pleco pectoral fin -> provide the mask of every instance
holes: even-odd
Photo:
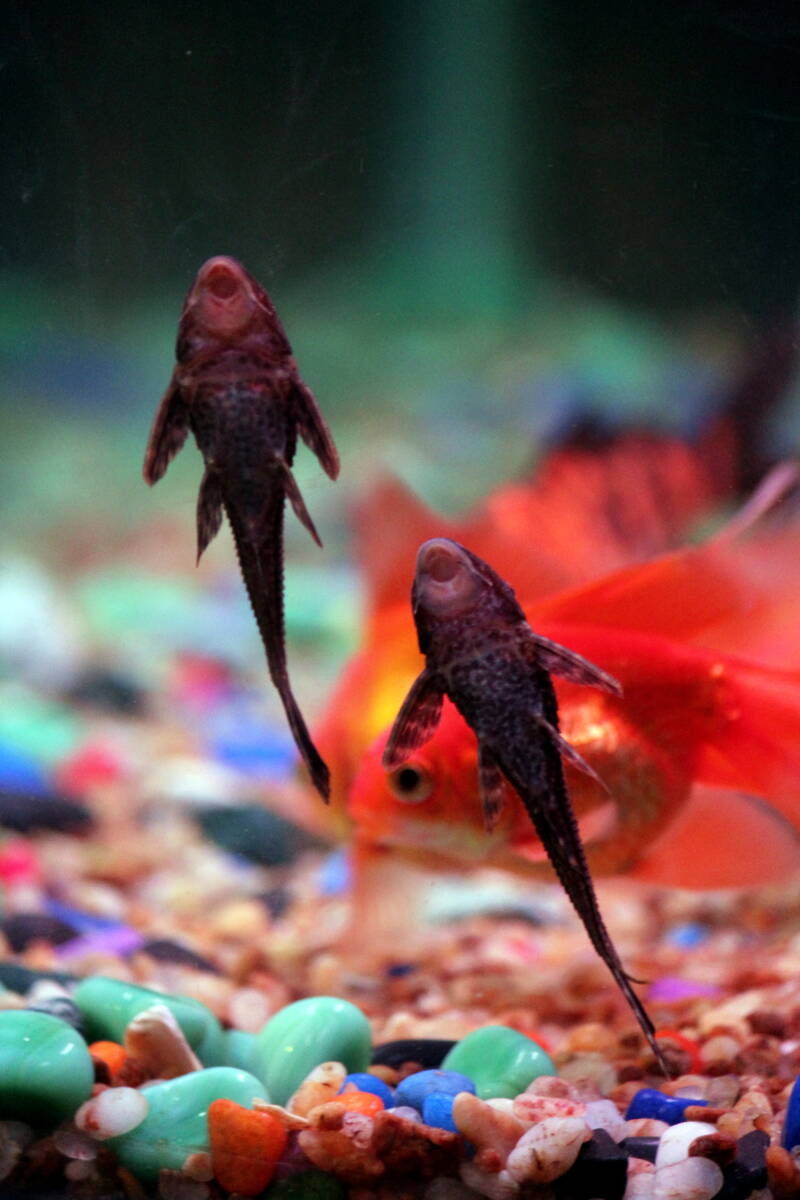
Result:
[[[383,765],[388,771],[401,764],[418,748],[429,740],[439,723],[442,711],[443,691],[437,676],[426,668],[418,677],[409,691],[391,730],[382,758]]]
[[[184,444],[188,433],[188,410],[177,385],[173,380],[161,400],[152,425],[146,450],[143,468],[144,479],[150,485],[156,483],[164,474],[171,460]]]
[[[197,561],[198,563],[207,546],[217,533],[221,525],[223,512],[223,499],[219,476],[214,472],[206,469],[201,484],[198,496],[197,509]]]
[[[298,430],[303,440],[316,456],[328,476],[332,479],[336,479],[339,472],[339,457],[332,436],[312,393],[299,378],[294,384],[292,394]]]
[[[532,717],[535,722],[547,735],[563,758],[592,779],[605,791],[609,793],[609,788],[605,782],[551,723],[539,714],[533,713]]]
[[[541,666],[548,671],[572,682],[597,687],[621,697],[623,690],[618,681],[585,658],[557,643],[534,633],[533,637]]]
[[[479,742],[478,753],[479,788],[483,810],[485,828],[487,832],[492,832],[503,809],[505,802],[505,779],[494,755],[485,745]]]
[[[289,467],[284,460],[280,459],[279,464],[281,479],[287,497],[295,514],[314,539],[318,546],[322,547],[322,543],[312,519],[307,509],[299,488]]]

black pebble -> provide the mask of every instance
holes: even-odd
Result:
[[[103,712],[129,716],[142,715],[146,709],[146,695],[143,689],[126,677],[114,671],[99,667],[92,667],[78,675],[66,692],[66,698],[75,703],[85,705]]]
[[[302,852],[324,846],[323,842],[281,817],[257,805],[211,807],[197,811],[192,814],[207,837],[228,852],[265,866],[277,866],[290,863]]]
[[[278,919],[285,915],[293,902],[292,894],[287,887],[280,885],[257,894],[254,898],[263,904],[270,916],[274,919]]]
[[[396,1068],[407,1062],[419,1063],[423,1069],[433,1069],[438,1068],[449,1051],[455,1045],[455,1041],[442,1039],[412,1039],[395,1040],[375,1046],[372,1053],[371,1063],[384,1065]]]
[[[8,941],[11,949],[16,953],[25,950],[31,942],[42,940],[54,945],[60,945],[77,936],[77,931],[65,921],[42,913],[17,913],[5,917],[0,924],[0,929]]]
[[[26,1006],[27,1010],[44,1013],[56,1017],[70,1025],[83,1035],[85,1033],[82,1013],[74,1002],[67,996],[54,995],[50,997],[37,1001]]]
[[[46,979],[65,984],[78,981],[78,976],[64,972],[54,971],[37,971],[15,963],[0,962],[0,986],[24,996],[37,981]]]
[[[189,966],[201,971],[217,974],[221,973],[218,967],[207,959],[196,953],[188,947],[169,939],[153,939],[146,942],[139,947],[136,953],[144,952],[157,961],[174,963]]]
[[[55,830],[61,832],[82,833],[87,831],[93,823],[90,811],[86,806],[55,794],[37,795],[0,788],[0,826],[23,834],[39,829]]]
[[[619,1144],[630,1157],[640,1158],[650,1162],[654,1162],[660,1141],[660,1137],[625,1137]]]
[[[747,1200],[753,1191],[766,1188],[767,1184],[766,1151],[770,1143],[769,1135],[759,1130],[753,1130],[738,1140],[734,1160],[723,1168],[723,1186],[716,1195],[715,1200]]]
[[[577,1159],[571,1168],[553,1183],[554,1196],[567,1200],[622,1200],[627,1184],[628,1157],[624,1149],[603,1129],[594,1130],[592,1138],[581,1146]]]

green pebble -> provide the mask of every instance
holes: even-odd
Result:
[[[254,1098],[268,1099],[263,1085],[251,1074],[228,1067],[213,1067],[140,1088],[141,1092],[147,1098],[149,1107],[147,1117],[130,1132],[108,1140],[120,1163],[143,1181],[153,1181],[162,1168],[180,1170],[186,1158],[191,1154],[210,1151],[207,1112],[210,1105],[215,1099],[226,1098],[250,1109]]]
[[[345,1186],[332,1175],[316,1170],[309,1170],[274,1184],[268,1188],[265,1194],[265,1200],[341,1200],[345,1195]]]
[[[459,1071],[474,1081],[477,1094],[481,1099],[502,1098],[513,1098],[522,1093],[534,1079],[542,1075],[556,1075],[555,1067],[550,1057],[536,1042],[515,1030],[504,1026],[490,1025],[468,1034],[449,1051],[441,1065],[441,1069]]]
[[[351,1073],[365,1070],[369,1062],[371,1047],[371,1034],[369,1024],[362,1011],[350,1002],[333,997],[322,996],[303,999],[287,1006],[273,1016],[256,1036],[257,1050],[254,1062],[254,1073],[263,1081],[275,1103],[284,1104],[313,1068],[326,1061],[341,1061]]]
[[[37,1126],[54,1126],[73,1113],[90,1096],[94,1078],[94,1067],[86,1042],[72,1027],[62,1020],[47,1014],[23,1010],[0,1011],[0,1117],[28,1121]]]
[[[256,1036],[251,1033],[236,1029],[228,1029],[223,1032],[225,1047],[225,1064],[241,1070],[253,1072],[257,1062]]]
[[[225,1065],[226,1059],[224,1038],[219,1021],[207,1007],[193,998],[166,994],[107,977],[93,976],[85,979],[78,985],[73,998],[84,1016],[88,1042],[107,1039],[122,1043],[127,1026],[139,1013],[156,1004],[163,1004],[173,1013],[189,1044],[205,1066]]]

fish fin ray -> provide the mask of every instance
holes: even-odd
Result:
[[[506,781],[499,764],[491,750],[484,744],[479,741],[478,750],[479,790],[482,803],[485,828],[488,834],[493,831],[505,805],[506,795]]]
[[[533,633],[539,663],[546,671],[575,683],[594,686],[618,696],[622,696],[623,692],[622,686],[617,680],[582,656],[556,642],[537,634]]]
[[[197,507],[197,560],[198,564],[208,545],[218,532],[221,525],[223,513],[223,495],[219,477],[216,473],[206,469],[199,489]]]
[[[598,784],[605,792],[609,793],[609,788],[605,782],[579,753],[547,719],[539,714],[533,713],[533,718],[536,723],[547,735],[553,745],[564,759]]]
[[[331,433],[312,392],[298,377],[293,383],[292,395],[298,430],[304,442],[316,456],[327,475],[333,480],[337,478],[340,466],[338,453]]]
[[[437,676],[425,668],[412,685],[393,724],[383,755],[383,765],[388,771],[404,762],[411,753],[429,740],[440,721],[443,703],[443,690]]]
[[[188,408],[174,377],[160,402],[149,434],[143,467],[143,475],[146,482],[152,486],[163,476],[171,460],[183,446],[189,431]]]
[[[312,519],[307,509],[298,485],[291,470],[284,459],[279,460],[284,489],[287,497],[295,514],[320,548],[322,548],[322,543]]]

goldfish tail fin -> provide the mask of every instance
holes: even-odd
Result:
[[[143,476],[146,482],[152,486],[163,476],[171,460],[183,446],[189,430],[187,407],[174,376],[158,407],[148,439],[143,468]]]

